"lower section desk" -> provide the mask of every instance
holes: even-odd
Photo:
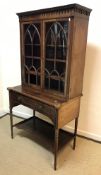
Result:
[[[73,149],[75,149],[76,140],[77,130],[78,119],[79,113],[80,101],[80,97],[77,97],[68,101],[62,99],[56,98],[50,98],[39,91],[31,91],[30,88],[27,88],[23,86],[15,86],[17,87],[8,88],[9,92],[9,96],[10,112],[11,133],[11,135],[12,139],[13,137],[13,127],[17,125],[15,124],[14,126],[13,122],[13,118],[12,111],[13,107],[14,107],[21,104],[41,113],[48,116],[51,120],[54,126],[54,170],[56,170],[57,166],[57,159],[58,147],[59,129],[61,128],[69,122],[75,119],[74,139],[73,145]]]

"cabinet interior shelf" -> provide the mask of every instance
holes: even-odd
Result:
[[[40,72],[30,71],[32,70],[26,70],[27,75],[28,74],[39,75],[40,77]]]
[[[67,63],[66,62],[66,60],[56,59],[55,60],[57,62]],[[55,59],[47,58],[46,57],[46,61],[50,61],[54,62],[54,60]]]
[[[64,78],[60,76],[56,76],[50,75],[52,76],[46,76],[46,78],[51,79],[57,80],[60,81],[60,80],[64,82]]]
[[[25,46],[40,46],[40,44],[36,44],[29,43],[25,44]]]
[[[46,45],[46,47],[58,47],[67,48],[67,46],[65,45]]]
[[[34,56],[24,56],[29,59],[31,58],[32,59],[40,59],[40,57]]]

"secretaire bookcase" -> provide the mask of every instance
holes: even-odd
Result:
[[[56,171],[57,165],[58,139],[59,135],[59,129],[61,128],[69,122],[75,119],[74,139],[73,146],[74,150],[75,148],[77,130],[77,126],[80,106],[80,99],[82,95],[83,79],[84,68],[87,39],[88,23],[91,9],[85,7],[78,4],[72,4],[68,5],[51,8],[32,11],[20,13],[17,14],[19,18],[20,24],[20,29],[21,63],[21,85],[14,87],[8,88],[9,92],[10,113],[11,129],[11,135],[13,139],[13,128],[14,126],[13,121],[12,108],[20,104],[24,105],[32,109],[48,116],[51,120],[54,126],[54,168]]]

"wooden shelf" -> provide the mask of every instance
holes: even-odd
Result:
[[[27,74],[39,75],[40,77],[40,73],[38,72],[36,73],[35,71],[27,70],[26,71]]]
[[[66,63],[66,60],[56,59],[55,60],[57,62]],[[53,61],[54,62],[54,59],[48,58],[46,58],[46,61]]]
[[[56,47],[68,48],[67,47],[66,45],[62,46],[64,45],[56,45]],[[55,47],[55,43],[54,45],[46,45],[46,47]]]
[[[33,44],[27,43],[29,44],[25,44],[25,46],[40,46],[40,44]]]
[[[40,61],[40,57],[34,56],[24,56],[27,58],[35,59],[39,59]]]
[[[46,78],[55,80],[62,81],[64,82],[64,78],[60,76],[49,75],[51,76],[46,76]]]

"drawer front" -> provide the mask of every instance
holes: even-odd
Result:
[[[35,99],[30,98],[15,92],[11,92],[11,100],[13,104],[13,107],[18,105],[21,104],[35,110],[36,111],[37,111],[43,114],[48,116],[54,123],[55,121],[55,117],[56,119],[57,112],[55,108],[46,104]]]

